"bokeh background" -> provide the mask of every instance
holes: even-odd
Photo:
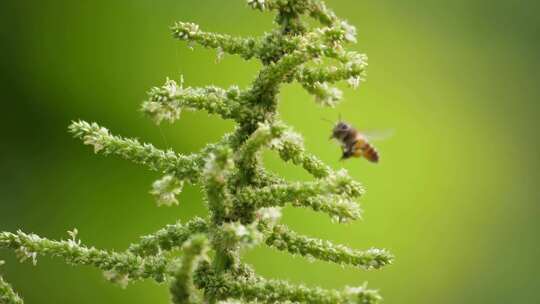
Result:
[[[359,248],[384,247],[396,254],[395,264],[381,271],[368,272],[321,262],[310,262],[262,246],[243,255],[261,275],[330,288],[364,283],[381,290],[387,303],[540,303],[539,184],[539,161],[540,35],[539,1],[528,0],[380,1],[327,0],[328,5],[357,28],[359,43],[351,48],[367,53],[370,59],[368,81],[357,91],[345,88],[344,102],[335,109],[320,108],[297,84],[284,87],[280,105],[281,117],[305,135],[307,148],[335,168],[346,167],[354,177],[365,184],[368,194],[360,201],[365,209],[364,220],[346,225],[333,224],[326,216],[286,207],[283,221],[299,232]],[[85,244],[120,250],[143,235],[178,220],[206,214],[198,188],[189,186],[180,197],[180,207],[157,208],[147,190],[158,175],[123,160],[99,156],[68,135],[65,129],[71,120],[80,119],[99,122],[114,132],[185,152],[195,151],[233,128],[233,123],[199,112],[186,112],[178,123],[157,127],[140,113],[139,106],[149,88],[162,84],[167,76],[177,79],[183,74],[187,85],[248,86],[260,66],[228,55],[217,65],[215,52],[196,47],[193,51],[171,37],[168,27],[177,20],[198,22],[206,30],[242,35],[258,35],[271,29],[273,16],[248,9],[244,1],[192,0],[146,0],[88,1],[46,0],[38,1],[3,1],[0,5],[0,135],[0,230],[23,230],[54,238],[67,238],[66,231],[77,227]],[[136,283],[124,290],[105,281],[101,273],[93,268],[67,266],[61,261],[42,257],[36,266],[18,263],[12,252],[1,250],[0,257],[8,262],[0,271],[29,303],[168,303],[167,287],[149,282]],[[397,130],[393,138],[377,144],[383,160],[377,166],[358,159],[339,163],[339,146],[327,140],[330,126],[320,118],[335,120],[339,114],[360,128]],[[308,179],[299,168],[282,164],[273,153],[265,154],[266,166],[290,179]]]

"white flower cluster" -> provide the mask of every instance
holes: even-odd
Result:
[[[310,87],[310,91],[315,95],[316,102],[323,106],[327,106],[334,107],[340,101],[342,97],[342,93],[339,89],[334,87],[330,87],[326,82],[320,83],[322,82],[316,82]]]
[[[199,25],[198,25],[194,23],[190,23],[178,22],[175,27],[176,35],[181,39],[188,39],[191,37],[195,36],[199,31]]]
[[[178,201],[176,196],[181,193],[183,186],[183,181],[179,180],[179,179],[172,175],[165,175],[164,177],[154,182],[152,186],[152,190],[150,192],[156,199],[158,207],[163,205],[167,206],[178,205]]]
[[[271,224],[274,225],[278,222],[282,215],[280,207],[268,207],[266,208],[261,208],[256,211],[256,218],[260,221],[266,222]]]
[[[221,226],[221,232],[224,244],[229,246],[231,245],[240,244],[247,247],[251,247],[256,245],[260,243],[264,237],[262,233],[257,229],[257,223],[253,223],[249,225],[244,225],[239,222],[229,222],[231,223],[226,223]]]
[[[248,0],[247,3],[251,8],[255,9],[264,10],[266,8],[265,1],[266,0]]]
[[[165,85],[159,89],[160,91],[153,95],[153,100],[145,102],[143,105],[143,111],[149,114],[157,124],[164,120],[168,121],[172,123],[180,117],[181,111],[180,107],[173,106],[168,102],[170,99],[183,91],[183,78],[181,78],[179,86],[174,80],[167,78]]]
[[[358,286],[354,287],[349,286],[345,287],[345,290],[348,295],[350,295],[354,296],[362,293],[366,291],[367,289],[367,285],[365,282],[362,286]]]
[[[364,75],[365,77],[365,70],[368,66],[367,59],[367,55],[358,53],[352,53],[348,56],[348,60],[349,59],[345,65],[345,67],[348,71],[352,71],[361,69],[363,71],[359,75],[350,77],[347,81],[350,86],[354,89],[358,88],[360,83],[365,81]]]
[[[351,77],[347,79],[347,82],[351,88],[356,89],[358,88],[361,81],[361,78],[357,76],[353,77]]]
[[[208,179],[210,179],[220,184],[224,184],[226,180],[227,173],[234,165],[232,158],[227,156],[231,151],[221,151],[226,155],[216,155],[216,153],[210,153],[207,157],[203,172],[204,176]]]
[[[343,49],[342,43],[345,42],[356,43],[356,28],[345,21],[341,21],[341,22],[332,26],[314,29],[314,33],[328,42],[332,48],[339,49]]]
[[[351,179],[346,169],[341,169],[331,174],[327,177],[327,181],[329,185],[337,190],[342,194],[346,194],[350,196],[356,197],[364,194],[364,190],[361,184]]]
[[[111,136],[110,135],[109,131],[107,128],[103,127],[99,127],[91,133],[85,136],[84,139],[84,144],[88,145],[92,145],[94,148],[94,152],[97,153],[103,149],[106,145],[106,139]],[[97,124],[93,124],[92,127],[97,127]]]
[[[103,272],[104,277],[109,281],[113,283],[118,284],[121,288],[125,288],[128,286],[129,282],[129,276],[126,274],[120,273],[114,270],[109,270]]]
[[[377,290],[368,289],[366,282],[362,286],[354,287],[345,287],[345,293],[350,299],[352,303],[376,303],[382,300],[382,297],[379,295]],[[358,302],[359,299],[363,302]]]
[[[67,240],[69,248],[79,247],[81,245],[81,241],[77,239],[78,231],[75,227],[72,231],[67,231],[68,234],[71,238]]]
[[[283,132],[281,136],[277,138],[272,139],[270,142],[269,147],[276,150],[281,150],[285,145],[290,144],[297,146],[303,146],[303,139],[301,135],[291,130],[286,130],[288,131]]]
[[[216,63],[222,62],[221,61],[223,58],[225,54],[225,53],[222,47],[218,47],[216,50]]]
[[[357,42],[356,38],[357,32],[356,33],[356,28],[345,21],[341,21],[340,24],[344,32],[343,35],[343,39],[348,42],[355,43]]]
[[[366,251],[367,255],[376,256],[382,256],[390,254],[386,251],[387,250],[376,248],[371,248]],[[384,262],[378,259],[373,259],[367,264],[368,269],[377,269],[383,266],[389,262]]]
[[[21,246],[15,250],[16,255],[17,259],[21,262],[24,262],[29,259],[32,260],[32,263],[34,266],[37,265],[37,259],[38,253],[25,246]],[[36,234],[28,234],[28,238],[29,242],[33,243],[37,243],[43,240]],[[21,234],[23,233],[20,229],[17,233]]]

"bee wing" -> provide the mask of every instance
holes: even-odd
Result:
[[[378,141],[385,140],[390,138],[395,135],[395,130],[393,129],[386,129],[380,130],[376,129],[378,130],[363,130],[359,132],[362,135],[368,140],[371,141]]]

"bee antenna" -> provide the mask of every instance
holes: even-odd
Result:
[[[322,120],[329,123],[333,125],[334,123],[334,122],[330,120],[325,118],[321,118],[321,120]]]

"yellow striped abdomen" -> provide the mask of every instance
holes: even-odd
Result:
[[[377,163],[379,159],[379,155],[375,148],[368,142],[362,137],[359,137],[355,144],[355,150],[353,154],[354,157],[363,157],[372,162],[373,162]]]

